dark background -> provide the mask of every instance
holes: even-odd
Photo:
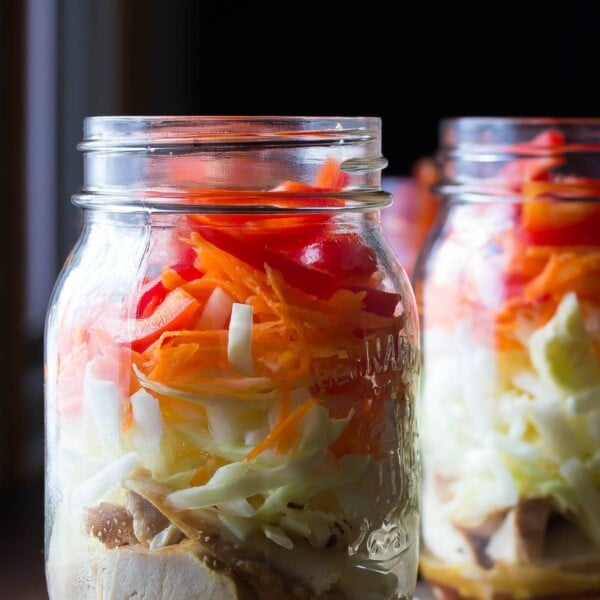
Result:
[[[0,542],[0,598],[43,598],[43,320],[53,282],[79,231],[79,216],[68,200],[81,184],[83,167],[76,147],[85,115],[118,114],[375,115],[383,119],[383,150],[390,163],[383,175],[407,177],[417,159],[435,152],[440,119],[456,116],[599,116],[600,11],[595,0],[560,2],[326,2],[230,2],[167,0],[0,0],[0,125],[2,233],[0,239],[1,320],[0,325],[0,510],[6,524]]]
[[[171,2],[171,11],[137,10],[143,6],[161,6],[160,2],[131,2],[126,21],[124,110],[133,113],[286,114],[379,115],[384,121],[383,137],[384,151],[390,162],[387,174],[407,174],[416,157],[433,152],[437,142],[437,126],[440,118],[463,115],[597,116],[600,112],[600,90],[597,79],[600,33],[595,1],[546,2],[392,2],[333,3],[323,2],[281,2],[275,5],[257,3]]]

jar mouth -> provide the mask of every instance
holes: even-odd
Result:
[[[439,149],[435,156],[440,167],[439,194],[467,201],[480,201],[517,200],[537,198],[585,201],[597,201],[600,196],[600,118],[576,117],[492,117],[469,116],[443,119],[439,127]]]
[[[77,148],[84,152],[119,150],[139,150],[153,152],[162,150],[186,152],[208,150],[206,151],[241,149],[245,148],[291,146],[297,147],[316,146],[329,146],[345,144],[366,144],[379,139],[382,120],[378,117],[312,116],[262,116],[192,115],[150,116],[99,116],[87,117],[84,121],[84,136]]]
[[[380,191],[381,172],[389,163],[381,153],[381,121],[380,117],[312,116],[248,116],[169,115],[163,116],[88,116],[84,122],[84,137],[78,148],[83,152],[84,180],[81,192],[73,197],[73,202],[81,207],[126,210],[164,210],[168,205],[172,211],[189,210],[264,212],[318,212],[336,210],[340,199],[345,199],[346,210],[367,210],[388,205],[387,196]]]
[[[600,151],[600,118],[590,117],[497,117],[472,116],[442,119],[439,126],[440,156],[460,154],[469,154],[483,156],[488,155],[487,160],[491,160],[496,155],[534,156],[567,152],[579,152]],[[535,141],[537,136],[545,132],[557,132],[562,136],[562,142],[549,144]]]

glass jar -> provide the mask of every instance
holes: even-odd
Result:
[[[420,257],[415,286],[422,319],[423,379],[418,414],[423,469],[421,571],[439,599],[598,599],[600,590],[600,120],[545,118],[465,118],[442,121],[440,135],[442,213],[430,242]]]
[[[380,212],[391,200],[381,189],[380,120],[376,118],[235,117],[92,117],[85,120],[83,144],[85,185],[73,202],[83,210],[84,228],[58,279],[48,312],[46,335],[46,524],[47,580],[51,599],[281,598],[386,599],[412,598],[417,574],[418,534],[418,469],[415,433],[415,407],[420,363],[417,306],[408,278],[381,232]]]

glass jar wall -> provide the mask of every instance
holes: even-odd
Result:
[[[48,588],[51,600],[98,598],[318,598],[387,600],[412,597],[417,573],[419,471],[416,458],[415,409],[420,359],[416,304],[408,278],[382,234],[379,213],[391,200],[380,188],[380,172],[386,163],[380,152],[380,121],[374,118],[228,117],[94,117],[86,120],[84,142],[85,186],[73,200],[84,212],[84,229],[58,280],[48,314],[46,336],[46,540]]]
[[[600,120],[555,119],[461,118],[442,122],[440,147],[442,214],[428,248],[422,251],[416,277],[417,298],[420,303],[424,368],[421,399],[418,411],[423,467],[421,572],[440,599],[483,599],[572,598],[591,600],[600,597]]]

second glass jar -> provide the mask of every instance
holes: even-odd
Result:
[[[440,147],[442,213],[417,268],[416,289],[421,310],[424,371],[419,415],[423,468],[421,571],[439,599],[497,600],[538,598],[590,600],[600,598],[600,120],[464,118],[442,122]]]

